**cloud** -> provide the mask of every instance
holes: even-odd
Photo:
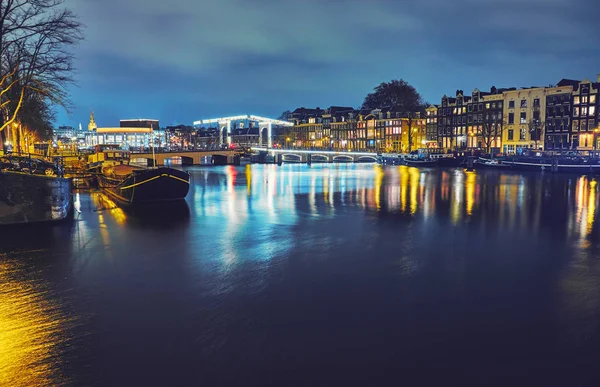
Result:
[[[580,14],[580,9],[594,9],[594,0],[507,0],[502,2],[487,0],[370,0],[306,0],[302,1],[238,0],[127,0],[67,0],[65,4],[74,10],[86,25],[86,39],[77,50],[80,87],[73,90],[79,120],[86,119],[90,106],[102,106],[108,120],[115,121],[123,116],[148,115],[170,122],[177,119],[188,123],[205,116],[243,112],[270,115],[298,106],[359,105],[366,94],[378,83],[394,78],[404,78],[417,87],[429,101],[437,102],[444,93],[492,84],[524,82],[528,84],[556,82],[562,75],[582,78],[590,74],[571,74],[575,70],[595,74],[598,55],[592,51],[599,28],[592,14]]]

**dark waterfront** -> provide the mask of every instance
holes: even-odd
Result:
[[[70,224],[2,230],[0,249],[0,385],[23,386],[50,385],[82,386],[295,385],[513,385],[576,386],[600,384],[600,232],[597,219],[599,200],[597,181],[586,176],[487,173],[362,165],[306,165],[263,166],[190,168],[192,186],[186,203],[160,211],[149,208],[133,212],[115,208],[115,204],[98,193],[77,194],[78,219]]]

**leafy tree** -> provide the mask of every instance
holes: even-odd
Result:
[[[419,111],[424,105],[423,100],[421,96],[412,85],[401,79],[399,80],[393,80],[389,82],[384,82],[374,88],[374,91],[366,96],[361,109],[374,109],[388,107],[400,112],[412,112]]]
[[[424,113],[425,105],[422,97],[413,86],[401,79],[382,83],[375,87],[373,92],[366,96],[361,108],[371,110],[381,108],[389,108],[399,113],[403,117],[407,119],[408,152],[411,152],[413,141],[413,126],[416,120]]]
[[[290,110],[286,110],[279,116],[278,120],[287,121],[290,115],[292,114]]]

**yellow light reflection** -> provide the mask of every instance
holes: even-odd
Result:
[[[576,223],[581,224],[583,216],[583,213],[586,207],[587,198],[586,191],[587,181],[587,177],[583,176],[578,179],[576,187],[576,204],[577,208],[576,217]]]
[[[462,216],[461,207],[463,199],[462,196],[464,187],[462,184],[462,180],[465,176],[457,173],[455,176],[455,180],[453,184],[453,188],[451,191],[451,195],[450,199],[451,203],[451,215],[450,213],[452,223],[456,225],[461,220]]]
[[[383,180],[384,174],[383,169],[380,165],[376,165],[375,168],[375,201],[376,209],[379,211],[381,208],[381,191]]]
[[[117,224],[122,225],[126,223],[127,216],[123,210],[108,196],[100,192],[95,195],[92,195],[94,203],[98,209],[99,219],[101,224],[104,224],[104,219],[100,211],[110,214],[111,217],[113,217]]]
[[[589,185],[588,213],[587,214],[587,234],[589,235],[592,231],[593,226],[596,214],[596,190],[597,182],[594,180],[592,180]]]
[[[26,282],[21,279],[17,282],[10,273],[15,271],[13,266],[5,262],[0,262],[0,386],[48,386],[57,384],[59,376],[57,372],[58,361],[57,348],[63,339],[61,334],[67,321],[58,311],[56,307],[44,297],[44,293],[36,283]]]
[[[247,185],[247,195],[250,196],[251,196],[252,175],[252,173],[251,165],[247,164],[245,168],[246,179]]]
[[[466,212],[468,216],[471,216],[472,214],[475,198],[475,194],[476,172],[465,172],[467,175],[465,186],[466,194],[465,202],[466,200]]]
[[[410,214],[413,215],[417,212],[418,204],[418,194],[417,196],[419,185],[420,173],[418,168],[409,168],[410,186]]]
[[[407,194],[408,190],[409,178],[408,167],[404,166],[399,166],[400,184],[400,201],[401,211],[404,212],[406,211],[407,203]]]

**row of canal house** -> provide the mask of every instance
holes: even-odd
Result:
[[[409,113],[396,111],[391,108],[384,108],[372,110],[362,109],[355,109],[351,107],[333,106],[326,109],[301,107],[293,111],[288,117],[288,121],[293,122],[295,127],[287,128],[280,132],[277,142],[287,147],[320,149],[388,152],[392,151],[403,152],[409,149],[413,150],[427,146],[426,121],[418,112]]]
[[[489,145],[499,151],[509,154],[517,154],[526,149],[541,149],[551,151],[561,151],[572,150],[585,151],[600,150],[599,105],[598,91],[600,87],[600,75],[595,83],[586,79],[582,81],[567,79],[561,80],[558,84],[547,87],[532,87],[500,89],[493,87],[488,91],[475,90],[469,95],[465,95],[464,90],[457,90],[454,96],[443,95],[440,105],[431,105],[426,108],[426,140],[444,149],[482,149]]]

